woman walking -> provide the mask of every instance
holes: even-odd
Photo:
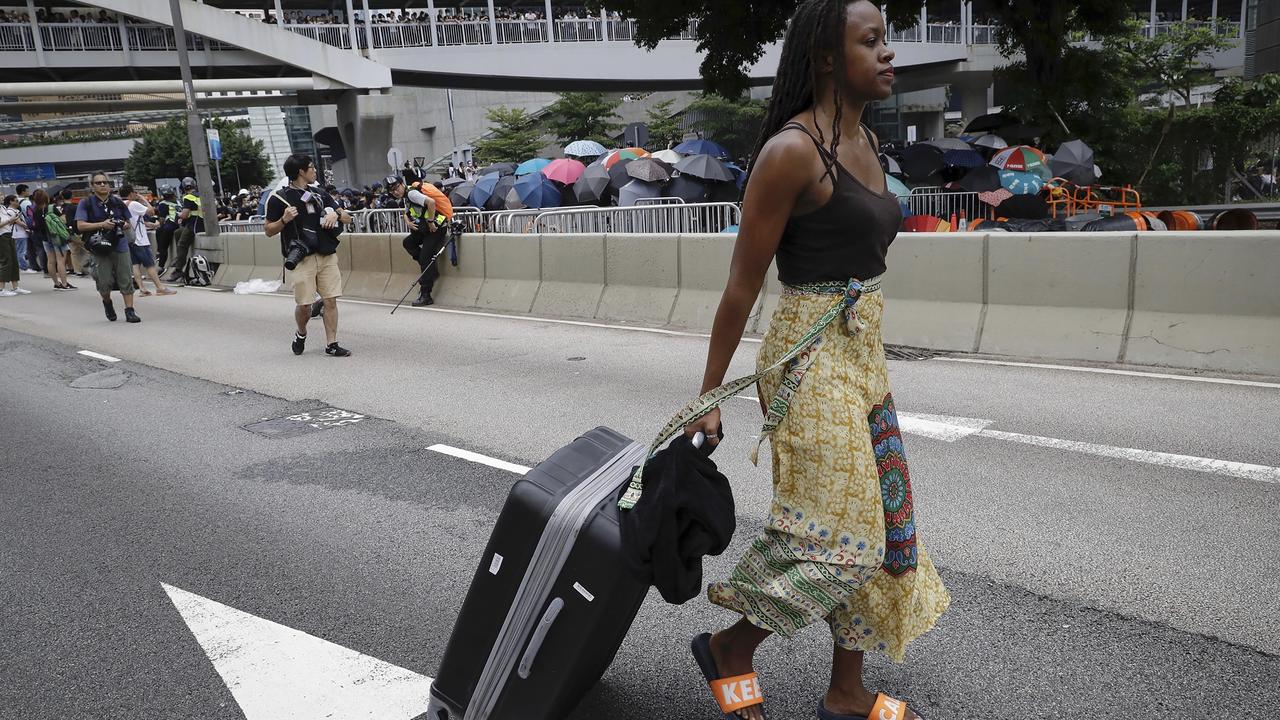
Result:
[[[7,195],[0,206],[0,297],[10,297],[22,294],[30,294],[30,291],[19,287],[20,268],[18,252],[13,235],[14,227],[25,227],[17,203],[17,195]]]
[[[767,523],[727,580],[709,586],[709,600],[742,616],[732,627],[694,639],[693,652],[724,713],[755,720],[766,716],[752,660],[756,647],[773,633],[789,638],[811,622],[826,621],[834,640],[831,681],[816,710],[820,720],[904,720],[917,717],[902,701],[869,691],[862,683],[863,652],[876,651],[902,662],[907,644],[930,629],[951,601],[918,536],[908,470],[887,375],[880,325],[883,299],[879,291],[887,250],[901,223],[901,213],[878,161],[878,140],[860,121],[867,104],[892,95],[894,52],[886,46],[886,27],[876,4],[864,0],[807,0],[800,4],[787,32],[770,103],[751,170],[729,279],[715,318],[703,383],[704,394],[721,384],[772,260],[776,259],[783,292],[758,355],[759,395],[766,418],[760,441],[771,441],[774,496]],[[715,409],[685,427],[687,436],[703,431],[714,445],[721,414]]]
[[[51,205],[49,194],[43,189],[38,189],[32,194],[33,208],[33,223],[31,241],[42,246],[45,255],[47,272],[53,281],[54,290],[77,289],[67,281],[66,254],[67,243],[69,238],[65,226],[51,227],[51,223],[61,223],[58,207]],[[48,217],[50,211],[56,216],[52,219]]]

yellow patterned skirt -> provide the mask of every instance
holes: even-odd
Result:
[[[829,624],[836,645],[847,650],[881,652],[901,663],[907,644],[930,629],[949,605],[950,597],[918,537],[905,454],[889,384],[880,327],[884,299],[877,289],[858,296],[850,323],[833,322],[822,332],[816,348],[761,378],[757,386],[762,399],[786,397],[790,405],[772,433],[773,499],[766,526],[736,566],[729,580],[708,586],[710,601],[741,614],[751,623],[786,637],[823,618]],[[787,288],[773,316],[757,360],[758,371],[767,368],[797,343],[832,304],[831,289]]]

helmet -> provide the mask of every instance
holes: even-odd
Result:
[[[382,181],[388,190],[392,189],[397,185],[402,183],[402,177],[395,175],[389,175]]]
[[[181,182],[182,188],[192,188],[196,186],[196,182],[193,178],[189,177],[184,177]]]

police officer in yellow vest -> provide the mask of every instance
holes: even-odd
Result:
[[[414,183],[414,188],[405,193],[403,182],[399,182],[395,192],[405,197],[406,219],[411,232],[403,241],[404,248],[419,264],[422,274],[420,280],[420,296],[411,303],[417,308],[434,304],[431,292],[440,273],[437,255],[446,242],[449,223],[453,214],[452,206],[447,197],[435,187],[426,183]]]
[[[178,205],[175,198],[175,191],[171,188],[165,188],[162,193],[162,199],[157,205],[157,216],[161,223],[160,227],[156,231],[156,259],[158,267],[162,269],[166,267],[175,232],[178,228]]]
[[[179,226],[175,238],[175,249],[170,266],[171,273],[168,282],[185,282],[186,266],[198,233],[204,232],[204,215],[201,208],[201,201],[196,192],[196,184],[193,178],[187,177],[182,180],[183,195],[179,214],[178,212]]]

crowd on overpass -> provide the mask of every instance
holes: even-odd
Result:
[[[285,11],[284,16],[285,25],[328,25],[341,24],[345,21],[341,11]],[[428,11],[397,10],[384,11],[369,11],[369,21],[374,24],[428,24],[430,20]],[[488,21],[489,17],[487,7],[438,7],[437,23]],[[544,7],[495,7],[494,19],[500,21],[541,21],[547,19]],[[585,7],[553,8],[553,20],[597,20],[601,15],[588,11]],[[276,25],[279,21],[269,10],[262,13],[262,22]],[[606,18],[613,20],[622,20],[621,15],[615,11],[606,11]],[[364,23],[363,11],[357,10],[352,14],[356,23]]]

